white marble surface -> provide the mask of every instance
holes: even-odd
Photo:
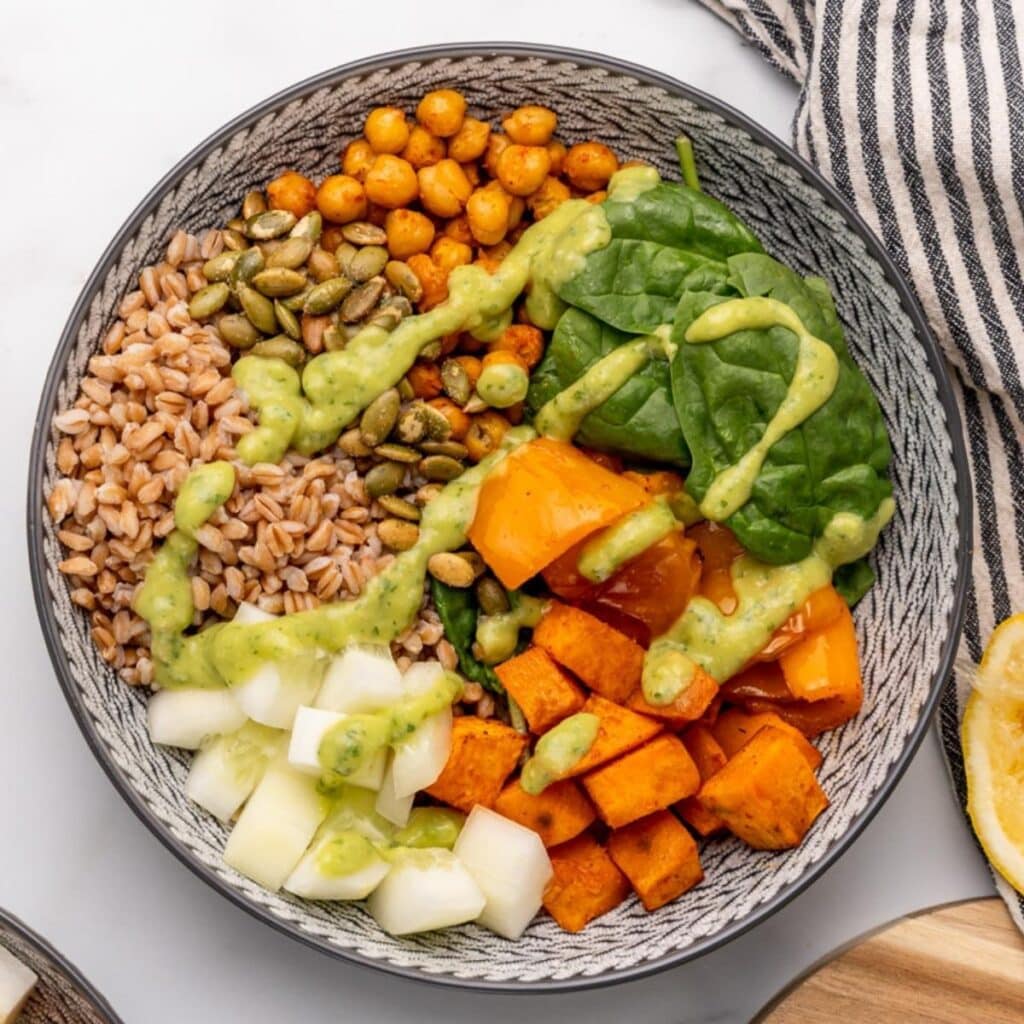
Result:
[[[639,983],[597,992],[529,999],[464,994],[401,981],[331,961],[262,926],[209,890],[160,846],[117,797],[79,735],[52,675],[32,606],[23,532],[27,450],[39,387],[64,320],[95,259],[139,199],[172,163],[223,122],[276,90],[322,69],[381,50],[439,41],[526,39],[605,51],[671,73],[729,101],[786,138],[796,92],[704,10],[683,0],[633,0],[628,5],[537,0],[506,2],[274,3],[54,3],[0,4],[0,209],[5,229],[0,247],[0,351],[2,358],[0,425],[9,472],[0,499],[5,531],[0,545],[0,648],[5,654],[0,720],[0,902],[50,938],[103,990],[128,1022],[324,1020],[438,1022],[537,1020],[743,1022],[777,989],[837,945],[904,912],[989,892],[992,886],[950,796],[934,735],[929,737],[894,796],[846,857],[814,887],[752,933],[694,963]]]

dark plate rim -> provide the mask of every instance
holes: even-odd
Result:
[[[195,874],[236,905],[277,930],[328,955],[392,975],[458,989],[513,993],[550,993],[588,989],[640,979],[694,959],[715,950],[771,916],[814,882],[846,851],[880,809],[909,764],[924,737],[953,664],[965,613],[973,514],[970,479],[960,417],[945,362],[913,293],[865,221],[820,173],[759,124],[726,103],[661,72],[592,51],[522,42],[465,42],[407,48],[356,60],[319,73],[279,92],[234,118],[188,153],[152,188],[111,240],[83,288],[66,323],[46,378],[33,431],[28,478],[27,523],[30,568],[36,608],[50,657],[66,699],[91,750],[125,801],[161,843]],[[321,941],[248,900],[178,844],[109,758],[82,702],[71,669],[58,638],[59,631],[45,582],[46,565],[42,541],[44,457],[56,395],[68,356],[95,292],[122,248],[180,177],[245,125],[300,98],[356,74],[364,74],[399,64],[469,56],[535,58],[581,64],[628,76],[694,102],[740,128],[801,175],[849,223],[896,292],[919,337],[945,414],[955,472],[958,510],[957,574],[946,642],[928,696],[900,754],[866,808],[817,863],[744,918],[687,947],[626,968],[597,975],[523,982],[465,979],[392,964]]]
[[[81,971],[45,939],[13,914],[0,908],[0,925],[14,932],[40,955],[56,967],[94,1004],[94,1008],[105,1015],[109,1024],[123,1024],[122,1020],[115,1012],[108,1002],[84,976]]]

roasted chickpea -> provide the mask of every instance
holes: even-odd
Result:
[[[434,223],[423,213],[408,209],[395,209],[387,213],[384,226],[387,236],[387,248],[394,259],[404,260],[416,254],[426,252],[430,247],[435,235]]]
[[[430,255],[432,259],[445,273],[450,273],[455,267],[471,263],[473,256],[473,252],[471,246],[446,236],[441,236],[435,240],[430,249]]]
[[[443,232],[445,236],[466,244],[471,244],[473,240],[473,236],[469,226],[467,215],[463,214],[448,221],[445,225]]]
[[[432,166],[421,168],[418,172],[419,188],[421,201],[428,211],[436,216],[446,218],[457,216],[462,212],[472,191],[472,187],[461,167],[456,161],[447,158]]]
[[[557,116],[551,109],[537,105],[526,105],[518,108],[502,121],[502,127],[513,143],[534,146],[544,146],[551,140],[557,125]]]
[[[364,125],[364,135],[376,154],[400,154],[409,140],[410,130],[405,113],[397,107],[376,107],[370,112]]]
[[[649,167],[652,165],[648,162],[637,158],[633,158],[620,164],[619,170],[640,167]]]
[[[423,311],[429,310],[444,300],[448,296],[447,275],[426,253],[420,253],[408,258],[407,263],[416,275],[423,290],[423,295],[419,303],[419,308]]]
[[[508,228],[510,197],[502,190],[489,187],[475,190],[468,199],[466,206],[466,213],[470,230],[474,239],[482,245],[495,245],[503,239]]]
[[[343,234],[343,229],[340,225],[334,224],[325,224],[320,238],[319,247],[328,253],[333,255],[335,251],[345,240]],[[327,276],[335,276],[333,273]]]
[[[455,357],[455,361],[463,368],[470,382],[470,386],[474,388],[482,370],[482,361],[478,358],[472,355],[460,355]]]
[[[345,174],[328,176],[322,183],[316,194],[316,204],[319,211],[325,219],[343,224],[365,217],[367,206],[366,194],[363,185],[355,178]]]
[[[491,345],[490,354],[501,352],[512,352],[523,364],[526,368],[531,369],[540,362],[544,351],[544,341],[542,332],[535,326],[520,323],[511,325],[504,330],[497,340]]]
[[[589,194],[585,197],[586,201],[592,204],[598,204],[604,202],[608,196],[607,190],[599,190]]]
[[[438,397],[427,402],[431,407],[442,413],[448,421],[451,428],[451,440],[461,441],[466,435],[470,427],[470,418],[456,404],[446,397]]]
[[[478,186],[481,182],[481,175],[479,165],[475,162],[468,162],[460,165],[467,179],[474,188]]]
[[[418,170],[423,167],[432,165],[445,158],[446,152],[445,142],[419,125],[414,125],[411,130],[408,141],[400,155]]]
[[[391,209],[407,205],[417,198],[419,188],[415,170],[405,159],[389,154],[378,155],[365,178],[365,194],[374,204]]]
[[[556,176],[562,173],[564,161],[567,151],[566,147],[561,141],[553,140],[546,145],[551,163],[550,174]]]
[[[482,156],[486,150],[488,141],[491,131],[490,125],[477,119],[466,117],[457,132],[450,140],[448,144],[448,155],[460,163],[464,163],[476,160]]]
[[[280,209],[289,211],[298,218],[303,217],[313,209],[316,202],[316,187],[312,181],[295,171],[288,171],[269,183],[266,190],[268,202],[271,209]]]
[[[442,337],[440,343],[440,355],[445,356],[451,353],[459,346],[462,341],[463,335],[461,332],[454,332]]]
[[[421,99],[416,112],[417,119],[429,131],[442,138],[448,138],[457,134],[463,123],[466,109],[466,100],[459,92],[449,89],[442,89],[429,92]]]
[[[511,242],[506,238],[500,242],[493,246],[487,247],[480,253],[490,259],[501,261],[506,257],[513,247]]]
[[[497,178],[498,161],[502,152],[511,144],[508,137],[502,133],[492,132],[488,138],[484,159],[484,166],[492,178]]]
[[[545,148],[537,146],[524,146],[513,143],[504,148],[497,162],[497,178],[508,192],[516,196],[527,196],[539,188],[548,174],[550,166],[550,158]]]
[[[369,142],[364,137],[353,141],[346,146],[342,156],[342,169],[343,173],[355,178],[361,182],[365,180],[366,175],[372,166],[376,156]]]
[[[385,223],[389,208],[370,202],[368,205],[365,219],[376,226],[383,227]]]
[[[520,225],[526,209],[526,204],[524,199],[518,196],[514,196],[510,199],[508,225],[508,231],[511,232]]]
[[[409,370],[406,376],[416,398],[431,399],[438,397],[443,389],[442,379],[438,365],[433,362],[417,361]]]
[[[597,191],[606,187],[610,178],[619,168],[618,159],[608,147],[598,142],[591,141],[571,146],[564,159],[564,170],[570,181],[575,187],[587,192]]]
[[[570,191],[567,185],[555,177],[549,175],[540,186],[525,202],[537,220],[546,217],[565,201],[570,198]]]
[[[510,426],[508,420],[498,412],[486,411],[474,417],[464,438],[464,442],[468,450],[469,458],[474,462],[478,462],[497,449]]]

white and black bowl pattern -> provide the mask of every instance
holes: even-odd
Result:
[[[867,229],[818,176],[773,137],[728,107],[663,75],[594,55],[515,44],[437,47],[385,55],[326,73],[264,103],[224,128],[183,161],[154,189],[114,240],[88,283],[61,339],[41,403],[29,483],[29,541],[39,612],[58,676],[85,736],[118,788],[151,829],[200,876],[252,914],[326,952],[398,973],[464,986],[526,990],[581,987],[636,977],[706,952],[771,913],[823,871],[870,819],[900,775],[924,731],[950,663],[960,625],[970,507],[960,424],[940,359],[909,293]],[[832,285],[853,352],[880,398],[893,443],[893,478],[899,511],[874,555],[880,581],[856,612],[867,686],[864,712],[847,726],[822,738],[822,782],[832,802],[798,850],[759,854],[732,840],[710,841],[702,851],[706,881],[670,906],[649,915],[632,899],[572,937],[543,917],[514,945],[474,925],[402,940],[385,936],[360,905],[312,903],[265,891],[221,863],[226,828],[184,799],[187,757],[151,745],[145,726],[145,693],[124,686],[103,663],[90,640],[86,617],[70,603],[68,586],[56,568],[62,553],[41,501],[56,475],[52,416],[72,403],[86,363],[143,266],[158,259],[175,227],[198,231],[232,216],[244,192],[292,166],[315,176],[334,171],[342,145],[359,134],[367,110],[381,103],[412,108],[425,90],[454,86],[466,93],[473,114],[491,119],[523,102],[543,102],[559,112],[561,137],[570,142],[595,137],[676,177],[672,141],[681,130],[693,137],[703,186],[746,219],[771,253],[806,274],[822,274]]]
[[[120,1019],[106,1002],[81,975],[75,967],[68,962],[44,940],[16,918],[0,909],[0,948],[6,949],[38,976],[38,982],[19,1018],[19,1024],[121,1024]]]

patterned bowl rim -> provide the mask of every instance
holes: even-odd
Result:
[[[80,970],[40,935],[30,928],[16,916],[0,908],[0,930],[5,929],[14,933],[43,959],[47,961],[70,981],[76,989],[94,1004],[93,1008],[103,1014],[109,1024],[123,1024],[122,1020],[115,1012],[107,1001],[83,975]]]
[[[110,242],[84,286],[64,328],[46,378],[33,431],[28,478],[27,525],[30,567],[35,603],[50,657],[67,701],[90,748],[117,790],[144,824],[188,868],[219,893],[257,919],[303,943],[336,958],[414,980],[461,989],[529,993],[580,990],[635,980],[700,957],[727,943],[774,914],[832,866],[875,816],[908,766],[925,735],[952,667],[964,617],[972,530],[971,487],[960,416],[943,357],[912,291],[868,225],[820,173],[761,125],[728,104],[666,74],[629,62],[587,50],[519,42],[468,42],[408,48],[371,56],[324,71],[269,97],[227,123],[186,155],[151,189]],[[710,936],[653,960],[597,975],[527,982],[494,981],[428,974],[337,947],[308,934],[247,899],[180,845],[119,771],[88,716],[60,640],[55,611],[46,587],[42,521],[44,460],[59,383],[91,301],[122,249],[181,176],[245,126],[322,88],[334,86],[349,77],[408,63],[477,56],[570,62],[628,76],[701,106],[743,131],[793,169],[844,217],[899,297],[903,311],[910,318],[927,359],[946,420],[955,472],[958,525],[957,572],[947,634],[926,701],[901,753],[863,811],[839,840],[798,878],[746,916]]]

